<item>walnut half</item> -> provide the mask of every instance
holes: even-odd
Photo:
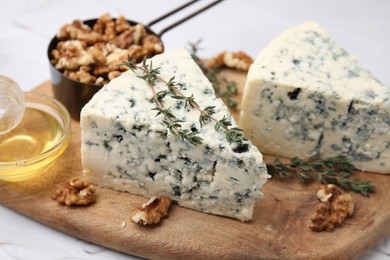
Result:
[[[94,186],[90,183],[86,181],[76,177],[71,178],[69,182],[60,183],[53,189],[52,198],[58,202],[58,203],[62,203],[68,206],[73,205],[87,205],[96,201],[96,197],[95,190]]]
[[[169,208],[171,203],[171,199],[167,196],[162,195],[158,197],[152,197],[148,202],[144,204],[139,208],[134,209],[131,213],[131,220],[135,223],[145,225],[152,224],[156,224],[160,222],[161,218],[167,216]]]
[[[310,216],[311,223],[309,226],[310,229],[314,231],[333,231],[335,227],[342,224],[345,220],[347,218],[353,215],[354,209],[354,203],[352,197],[348,194],[341,194],[341,192],[334,184],[328,184],[330,185],[323,186],[322,189],[317,192],[317,196],[322,202],[316,208],[315,212]]]
[[[236,52],[228,51],[224,51],[219,54],[213,58],[209,60],[206,64],[207,67],[212,68],[225,67],[244,71],[248,71],[250,66],[253,62],[253,60],[250,56],[245,53],[241,51]]]

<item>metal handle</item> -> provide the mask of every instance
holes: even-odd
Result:
[[[217,0],[192,13],[185,17],[177,21],[161,30],[157,35],[161,38],[161,37],[164,33],[181,24],[199,14],[210,8],[215,5],[223,1],[224,0]],[[161,16],[148,23],[147,26],[149,27],[176,13],[181,10],[199,1],[200,0],[193,0],[169,12],[168,13]]]
[[[195,0],[188,2],[185,4],[181,6],[180,6],[173,10],[169,12],[168,13],[161,16],[148,23],[147,26],[150,27],[154,24],[155,24],[166,18],[191,5],[199,1],[200,0]]]

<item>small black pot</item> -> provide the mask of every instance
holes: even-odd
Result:
[[[56,48],[59,41],[60,41],[55,35],[50,42],[48,47],[47,54],[49,60],[49,64],[52,87],[54,95],[54,98],[63,103],[69,112],[72,118],[76,120],[80,120],[80,111],[84,106],[104,85],[99,85],[87,83],[83,83],[72,79],[66,76],[61,72],[57,69],[50,63],[52,50]],[[89,20],[83,21],[83,23],[91,27],[96,23],[97,19],[93,19]],[[151,30],[147,27],[145,27],[148,34],[158,35]],[[127,20],[133,26],[139,24],[136,22]]]
[[[59,71],[50,62],[50,72],[54,94],[54,97],[65,105],[73,119],[80,120],[80,112],[83,107],[93,96],[96,93],[103,87],[103,85],[99,85],[83,83],[68,78]],[[147,33],[150,34],[155,35],[161,39],[161,36],[166,32],[172,29],[195,16],[203,12],[224,0],[216,0],[203,7],[168,26],[157,33],[150,29],[152,25],[157,23],[189,6],[198,2],[198,0],[192,0],[157,18],[145,25],[144,26]],[[56,36],[50,42],[47,53],[49,61],[51,60],[50,55],[51,51],[56,48],[59,40]],[[84,23],[91,27],[96,23],[97,19],[85,20]],[[139,24],[138,22],[127,20],[132,26]],[[163,41],[161,41],[163,48],[164,49]]]

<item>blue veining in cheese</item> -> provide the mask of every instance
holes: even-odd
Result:
[[[382,173],[390,173],[390,88],[382,85],[365,69],[360,65],[356,58],[332,40],[327,32],[313,22],[307,22],[285,32],[272,41],[267,47],[260,52],[250,69],[244,93],[240,123],[245,133],[262,152],[282,156],[307,158],[314,155],[329,157],[342,154],[350,158],[355,167],[365,170]]]
[[[170,107],[176,117],[185,121],[181,126],[192,131],[197,131],[203,140],[203,144],[195,146],[170,133],[163,123],[163,115],[156,116],[152,90],[144,80],[140,78],[133,71],[128,71],[112,81],[94,96],[81,112],[82,144],[81,153],[83,166],[91,180],[100,185],[150,197],[165,193],[182,206],[206,212],[240,219],[244,221],[252,218],[254,203],[264,196],[259,190],[268,177],[262,155],[249,140],[240,146],[227,142],[224,132],[215,132],[213,122],[209,122],[201,128],[199,122],[199,112],[184,105],[184,101],[165,97],[163,103],[165,107]],[[195,99],[200,107],[215,106],[215,118],[228,117],[235,124],[233,119],[222,101],[216,98],[212,86],[186,50],[181,49],[152,57],[154,68],[161,67],[161,76],[167,80],[174,76],[176,82],[184,83],[180,90],[187,96],[194,94]],[[167,87],[158,80],[155,87],[157,93]]]

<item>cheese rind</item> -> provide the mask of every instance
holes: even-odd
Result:
[[[254,145],[247,141],[240,145],[228,143],[222,131],[216,132],[212,121],[200,127],[198,111],[185,106],[183,100],[164,97],[163,102],[165,108],[170,107],[176,117],[183,120],[182,127],[198,132],[204,143],[195,146],[171,133],[163,123],[164,117],[156,113],[152,88],[131,70],[112,81],[94,96],[81,112],[82,143],[81,152],[83,166],[88,177],[99,185],[149,197],[164,194],[177,201],[179,205],[209,213],[236,218],[244,221],[252,218],[254,203],[264,196],[259,190],[268,177],[262,155]],[[186,50],[182,49],[156,56],[151,59],[154,68],[160,67],[160,75],[167,81],[174,76],[176,82],[186,83],[179,90],[189,97],[192,93],[200,107],[215,106],[215,119],[225,116],[233,122],[233,128],[236,124],[222,101],[216,98],[212,86]],[[167,88],[158,79],[155,86],[156,93]]]
[[[260,52],[249,71],[245,88],[240,121],[240,125],[245,133],[262,152],[291,158],[297,156],[304,159],[317,154],[324,158],[342,154],[350,158],[353,164],[359,169],[381,173],[390,173],[390,137],[388,133],[390,124],[390,88],[382,85],[367,70],[362,67],[354,56],[348,53],[331,39],[328,33],[313,22],[307,22],[282,33]]]

